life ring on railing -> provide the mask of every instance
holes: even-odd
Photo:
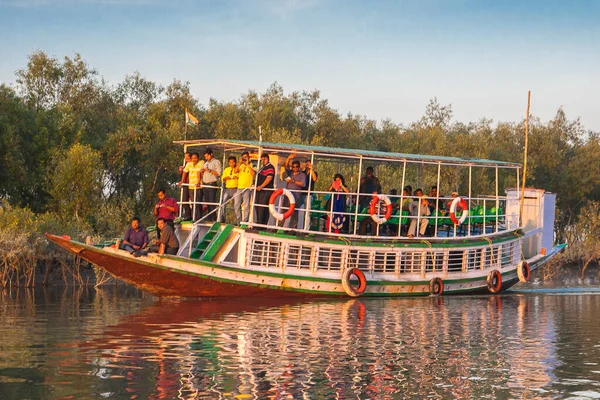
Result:
[[[528,263],[527,262],[523,260],[517,265],[517,273],[519,280],[519,281],[524,283],[529,281],[531,277],[531,271]]]
[[[367,285],[366,277],[363,272],[359,269],[355,267],[345,269],[342,275],[341,283],[344,290],[350,297],[357,297],[361,295],[365,292]],[[353,286],[350,280],[353,275],[358,279],[358,286]]]
[[[487,286],[490,292],[493,293],[497,293],[501,290],[502,284],[502,277],[501,273],[497,270],[492,270],[489,274],[487,278]]]
[[[430,280],[429,286],[430,294],[434,296],[441,296],[444,290],[444,284],[442,279],[438,277],[436,277]]]
[[[468,209],[468,205],[464,199],[460,197],[455,197],[452,202],[450,209],[450,217],[454,224],[457,225],[464,223],[469,213]],[[457,220],[456,215],[455,216],[457,206],[459,206],[463,209],[462,214],[460,220]]]
[[[393,207],[391,201],[387,195],[383,194],[374,194],[369,209],[369,213],[374,221],[378,224],[382,224],[386,222],[391,216],[393,211]],[[386,207],[386,212],[384,218],[377,216],[377,206],[380,201],[383,201]]]
[[[288,218],[293,214],[295,207],[295,199],[293,194],[289,190],[284,188],[280,188],[273,192],[269,200],[269,211],[272,216],[278,221],[282,221]],[[290,204],[288,210],[283,214],[278,212],[275,208],[275,201],[279,195],[283,195],[282,194],[286,196]]]

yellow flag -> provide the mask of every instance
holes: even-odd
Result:
[[[199,122],[197,118],[187,111],[187,109],[185,109],[185,116],[186,124],[197,125],[198,125]]]

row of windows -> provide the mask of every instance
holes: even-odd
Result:
[[[352,249],[348,250],[334,247],[319,247],[307,244],[287,244],[282,242],[266,240],[248,240],[246,258],[248,266],[290,269],[311,270],[313,265],[316,270],[340,270],[346,267],[357,267],[366,272],[383,273],[410,273],[444,271],[446,265],[449,272],[467,271],[485,268],[489,266],[503,266],[515,264],[519,257],[519,242],[517,241],[491,246],[461,250],[447,250],[421,249],[417,250],[395,249],[370,249],[366,250]]]

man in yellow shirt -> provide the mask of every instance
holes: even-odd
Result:
[[[252,192],[251,188],[254,182],[255,171],[250,160],[249,152],[245,151],[242,155],[241,159],[234,172],[238,174],[238,196],[240,199],[240,203],[234,207],[239,208],[242,217],[241,222],[248,222],[249,218]]]
[[[178,187],[183,185],[183,196],[184,202],[183,207],[185,208],[187,216],[193,215],[190,210],[190,205],[186,203],[189,196],[189,189],[195,190],[194,202],[196,202],[195,207],[195,212],[193,218],[194,221],[200,218],[202,205],[198,203],[202,200],[201,191],[201,174],[204,168],[204,162],[199,162],[199,153],[191,153],[191,161],[187,163],[183,171],[182,180],[178,183]],[[188,184],[183,183],[188,181]]]
[[[241,206],[240,208],[241,198],[238,194],[238,174],[236,171],[235,173],[237,160],[235,156],[230,156],[228,159],[229,166],[224,169],[221,179],[224,184],[224,190],[221,204],[223,204],[221,211],[220,220],[223,224],[226,220],[227,201],[233,198],[233,203],[236,220],[238,225],[241,221]]]

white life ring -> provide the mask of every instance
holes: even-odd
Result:
[[[273,192],[269,200],[269,211],[272,216],[278,221],[282,221],[288,218],[293,214],[295,207],[295,198],[291,191],[284,188],[280,188]],[[289,201],[290,205],[288,210],[284,213],[279,213],[275,208],[275,201],[279,195],[284,194]]]
[[[457,225],[463,224],[467,217],[469,212],[467,203],[464,199],[460,197],[455,197],[452,202],[450,209],[450,217],[454,224]],[[456,209],[459,204],[463,210],[460,220],[457,220],[455,213],[456,213]]]
[[[529,281],[531,277],[531,271],[529,265],[526,261],[521,261],[517,266],[517,276],[518,274],[519,281],[524,283]]]
[[[382,224],[386,222],[391,216],[393,211],[393,207],[391,201],[387,195],[383,194],[374,194],[369,209],[369,213],[371,214],[371,218],[378,224]],[[384,217],[379,217],[376,211],[377,205],[380,201],[384,202],[386,208],[386,212]]]
[[[367,286],[367,282],[366,278],[364,274],[360,269],[355,267],[347,268],[343,271],[341,282],[344,290],[350,297],[357,297],[361,295],[365,292]],[[350,280],[350,279],[353,274],[358,280],[358,286],[354,287]]]

